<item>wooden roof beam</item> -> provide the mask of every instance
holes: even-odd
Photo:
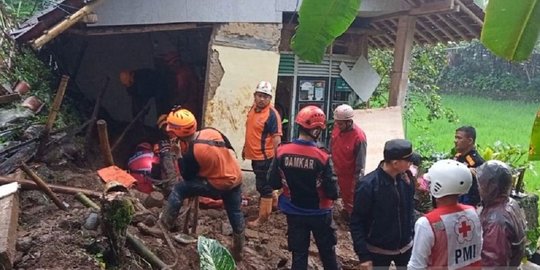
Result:
[[[438,18],[451,29],[465,40],[468,40],[469,38],[464,32],[459,29],[458,28],[458,27],[451,23],[447,21],[447,20],[444,15],[439,14],[435,14],[436,17]]]
[[[483,25],[483,20],[480,18],[473,12],[464,4],[459,0],[455,0],[456,4],[460,6],[462,11],[463,10],[466,13],[475,21],[482,27]]]
[[[368,37],[368,40],[369,44],[370,44],[375,47],[380,49],[382,46],[379,45],[372,37]]]
[[[480,34],[479,31],[476,30],[471,27],[468,22],[467,22],[462,18],[458,15],[460,14],[454,14],[456,15],[451,18],[453,19],[463,26],[466,30],[474,36],[478,36]]]
[[[439,29],[443,34],[447,36],[449,40],[454,40],[454,36],[449,32],[440,24],[431,18],[432,17],[428,15],[423,17],[425,18]]]
[[[427,42],[432,42],[432,40],[430,39],[420,31],[415,30],[415,35],[418,35]],[[397,28],[397,27],[393,20],[385,20],[387,21],[383,21],[390,29]],[[417,44],[421,44],[421,43],[415,36],[414,39]],[[394,34],[396,34],[395,32],[394,30]]]
[[[385,28],[380,28],[382,27],[378,26],[375,22],[371,24],[375,29],[381,31],[381,32],[385,32],[386,35],[381,35],[380,38],[386,40],[388,44],[392,45],[395,41],[390,38],[388,38],[388,31],[392,32],[392,31]]]
[[[437,40],[440,42],[445,42],[445,41],[441,36],[436,33],[429,27],[420,20],[419,19],[416,21],[417,25],[421,26],[425,30],[432,36]]]

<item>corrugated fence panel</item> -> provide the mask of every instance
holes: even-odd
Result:
[[[294,64],[295,58],[293,54],[281,54],[280,57],[280,61],[279,65],[278,74],[283,75],[293,75],[294,73]]]

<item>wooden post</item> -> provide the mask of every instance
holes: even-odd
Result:
[[[389,102],[388,106],[402,106],[406,95],[408,83],[408,78],[411,54],[413,44],[416,21],[415,17],[404,15],[399,18],[397,30],[397,34],[394,51],[394,59],[391,76],[389,96]]]
[[[44,153],[49,136],[51,130],[53,126],[64,96],[67,86],[69,80],[69,76],[63,75],[60,82],[59,86],[50,111],[48,117],[43,133],[42,133],[37,155],[40,156]]]
[[[114,165],[114,163],[112,153],[110,147],[107,129],[107,124],[105,120],[101,119],[97,121],[97,123],[98,133],[100,141],[100,147],[105,163],[106,166],[110,166]]]
[[[48,117],[45,128],[45,134],[48,135],[54,123],[60,107],[67,88],[68,83],[69,79],[69,76],[65,75],[62,76],[62,77],[55,97],[49,114]]]
[[[67,207],[63,204],[48,186],[39,176],[35,173],[23,162],[21,165],[21,169],[40,187],[42,191],[44,191],[47,196],[53,201],[56,206],[62,210],[67,211]]]
[[[192,221],[191,233],[194,234],[198,233],[197,232],[198,220],[199,200],[199,196],[195,197],[195,201],[193,205],[194,209],[193,212],[194,210]]]

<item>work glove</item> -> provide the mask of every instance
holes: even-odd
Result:
[[[171,144],[169,140],[161,140],[159,143],[160,148],[159,151],[160,157],[162,154],[169,153],[171,150]]]

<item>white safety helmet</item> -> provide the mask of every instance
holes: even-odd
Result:
[[[343,105],[340,105],[335,108],[333,116],[334,120],[352,120],[354,115],[354,112],[352,107],[346,104],[341,104]]]
[[[255,92],[258,92],[263,93],[268,95],[273,96],[272,91],[272,86],[270,82],[266,81],[260,81],[257,86]]]
[[[449,195],[458,195],[467,193],[472,184],[472,174],[467,166],[462,163],[449,159],[448,159],[438,161],[431,166],[424,178],[430,182],[430,193],[436,198],[440,198]]]

